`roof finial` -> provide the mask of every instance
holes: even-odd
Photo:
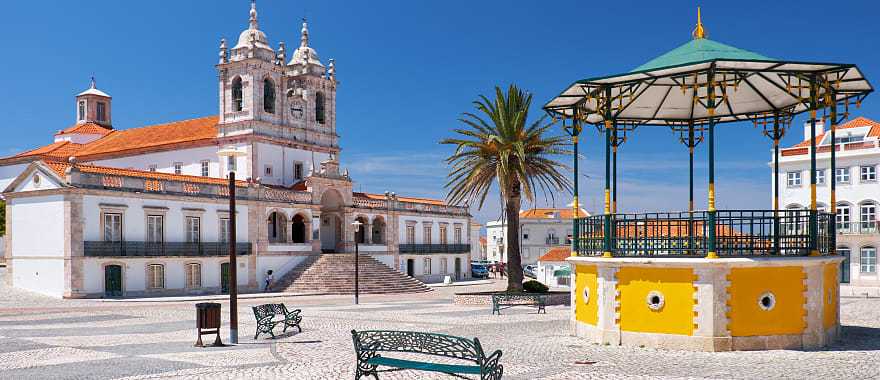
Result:
[[[250,21],[249,19],[250,25],[250,29],[258,29],[257,15],[256,6],[256,0],[251,0]]]
[[[309,34],[307,20],[304,16],[302,20],[301,39],[301,47],[307,47],[308,45]]]
[[[94,75],[91,76],[90,85],[90,89],[96,89],[96,81]]]
[[[698,8],[697,21],[696,28],[693,30],[692,35],[694,39],[704,39],[708,36],[703,26],[701,19],[701,10],[699,6]]]

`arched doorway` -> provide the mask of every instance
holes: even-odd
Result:
[[[342,220],[342,215],[344,204],[343,196],[337,191],[333,189],[329,189],[322,194],[321,203],[321,220],[320,228],[321,248],[323,252],[335,252],[344,232]]]
[[[270,214],[267,220],[267,229],[268,239],[270,243],[278,243],[285,242],[286,238],[286,228],[287,220],[285,215],[281,212],[275,211]]]
[[[355,220],[361,223],[360,228],[355,231],[355,242],[359,244],[368,244],[367,237],[367,233],[366,229],[367,229],[369,223],[367,218],[362,216],[358,216]]]
[[[105,297],[120,297],[123,295],[122,274],[122,267],[119,265],[108,265],[104,267],[105,283]]]
[[[385,224],[384,220],[380,215],[374,218],[372,225],[371,238],[372,244],[385,244]]]
[[[300,213],[294,216],[292,223],[292,227],[291,238],[293,243],[305,243],[306,239],[306,230],[305,219]]]

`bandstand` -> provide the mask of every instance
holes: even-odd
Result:
[[[605,159],[604,214],[577,219],[573,226],[572,256],[569,260],[573,272],[571,328],[574,334],[596,343],[707,351],[819,348],[833,341],[839,332],[838,271],[842,257],[835,254],[835,181],[831,180],[830,213],[816,209],[816,153],[831,152],[831,173],[835,172],[837,144],[817,145],[816,126],[819,119],[830,125],[831,141],[836,141],[836,126],[873,90],[856,65],[778,60],[709,40],[699,17],[691,41],[627,73],[576,81],[543,108],[562,125],[574,143],[575,206],[577,202],[578,141],[584,126],[594,125],[603,138]],[[771,210],[720,210],[715,208],[715,129],[721,123],[746,122],[762,130],[774,143],[774,183],[778,184],[778,144],[796,113],[809,113],[811,173],[810,177],[811,203],[807,210],[779,210],[777,189]],[[617,149],[639,128],[668,127],[688,150],[690,164],[689,209],[681,212],[617,213]],[[694,209],[694,148],[705,144],[708,158],[708,197],[706,210]]]

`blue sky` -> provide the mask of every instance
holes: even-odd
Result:
[[[687,41],[695,22],[696,4],[691,1],[543,2],[479,1],[327,1],[311,2],[259,0],[259,22],[274,48],[282,40],[290,47],[298,46],[301,17],[309,17],[312,44],[324,62],[336,58],[340,83],[337,105],[343,164],[351,169],[358,190],[378,192],[389,190],[405,195],[442,197],[447,169],[441,159],[451,151],[437,143],[458,125],[459,113],[467,111],[478,94],[491,92],[494,85],[516,84],[534,93],[536,117],[540,106],[575,79],[627,71]],[[0,152],[5,155],[48,143],[53,132],[74,123],[74,95],[87,87],[89,76],[95,74],[99,87],[114,96],[114,127],[126,128],[217,113],[216,57],[221,36],[233,41],[247,25],[249,1],[93,1],[17,1],[4,3],[4,44],[0,70],[7,74],[0,99],[5,120]],[[875,28],[878,6],[869,1],[840,2],[835,4],[836,20],[814,11],[828,5],[825,1],[771,2],[765,1],[703,2],[703,20],[711,39],[775,58],[856,63],[876,85],[880,71],[880,51]],[[687,196],[687,152],[667,129],[642,129],[620,150],[620,208],[625,211],[684,209]],[[718,207],[770,207],[769,141],[749,124],[731,124],[718,128]],[[582,203],[589,211],[601,211],[602,151],[593,132],[586,135],[581,164],[589,178],[582,178]],[[705,147],[697,153],[697,205],[705,204]],[[498,217],[498,201],[491,200],[484,210],[473,210],[479,222]],[[880,119],[880,103],[870,97],[858,114]],[[803,138],[800,116],[784,142],[791,145]],[[570,203],[570,194],[556,195],[557,207]]]

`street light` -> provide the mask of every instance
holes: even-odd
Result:
[[[229,230],[228,234],[229,250],[229,285],[230,321],[229,342],[232,344],[238,344],[237,294],[238,293],[237,284],[236,238],[236,221],[235,190],[235,164],[231,165],[227,163],[229,172],[228,177],[229,209]],[[228,147],[219,151],[218,156],[236,159],[234,158],[246,155],[246,153],[238,151],[233,147]]]
[[[355,272],[354,295],[354,302],[356,306],[359,302],[359,244],[358,240],[357,235],[361,228],[363,223],[356,219],[352,224],[355,229]]]

